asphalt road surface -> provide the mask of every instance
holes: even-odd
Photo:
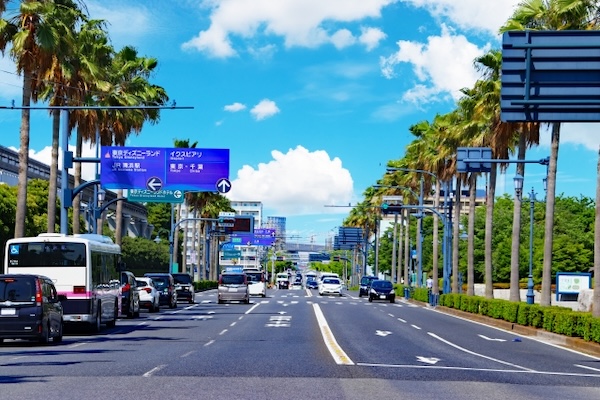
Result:
[[[80,329],[69,330],[61,344],[38,345],[27,342],[7,340],[0,347],[0,399],[173,399],[366,399],[379,398],[412,399],[440,398],[455,399],[600,399],[600,359],[443,313],[429,307],[412,304],[400,299],[395,303],[383,302],[370,303],[355,292],[345,292],[343,296],[319,296],[316,290],[274,290],[265,298],[252,298],[251,304],[217,304],[216,291],[197,293],[195,305],[180,303],[177,309],[162,308],[159,313],[142,312],[140,319],[120,319],[115,328],[102,330],[101,334],[89,334]]]

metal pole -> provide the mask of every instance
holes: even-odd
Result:
[[[526,299],[527,297],[527,304],[534,304],[534,285],[532,273],[533,255],[533,238],[534,218],[535,194],[533,186],[530,195],[530,232],[529,255],[529,270]]]
[[[60,113],[61,123],[61,129],[62,133],[61,144],[63,155],[63,166],[61,170],[61,190],[62,196],[60,218],[60,234],[68,234],[68,208],[65,203],[65,198],[67,195],[67,190],[69,185],[68,174],[68,169],[65,165],[65,154],[68,150],[68,122],[69,112],[65,109],[61,109]]]
[[[397,260],[397,238],[397,231],[398,215],[396,212],[394,215],[393,237],[392,261],[391,270],[391,278],[392,282],[394,282],[398,281],[397,276],[395,276]]]
[[[423,272],[422,263],[422,251],[423,233],[422,229],[423,221],[423,213],[422,208],[419,214],[418,220],[417,245],[417,275],[417,287],[422,287],[422,276]],[[420,182],[419,203],[419,207],[423,207],[423,177],[421,176]]]

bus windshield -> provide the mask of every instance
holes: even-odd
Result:
[[[81,243],[55,242],[26,242],[20,243],[10,244],[8,251],[8,266],[13,267],[33,267],[56,266],[86,266],[86,249],[85,244]]]

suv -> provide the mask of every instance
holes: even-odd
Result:
[[[192,277],[186,273],[172,273],[175,282],[177,295],[177,300],[186,300],[189,304],[194,304],[195,296],[195,290]]]
[[[368,296],[370,288],[371,282],[378,279],[376,276],[363,276],[361,279],[360,283],[359,292],[359,297],[366,296]]]
[[[152,278],[154,282],[156,287],[160,294],[160,305],[167,305],[171,308],[177,308],[177,292],[175,288],[175,282],[172,274],[168,273],[146,273],[144,276]]]
[[[218,287],[218,303],[221,304],[226,301],[240,301],[245,303],[249,303],[249,292],[247,276],[245,273],[236,273],[231,272],[227,273],[222,273],[219,278]]]
[[[276,282],[278,290],[279,289],[289,289],[290,286],[289,277],[287,273],[278,273],[276,277]]]
[[[120,284],[121,306],[121,315],[127,316],[129,318],[135,318],[139,317],[140,311],[140,306],[139,293],[137,289],[137,283],[135,275],[129,271],[122,271],[120,274]]]
[[[0,275],[0,343],[5,339],[23,339],[36,340],[42,343],[48,343],[51,338],[54,343],[62,342],[63,337],[63,308],[61,302],[67,299],[65,295],[58,295],[53,283],[47,276],[20,274]]]

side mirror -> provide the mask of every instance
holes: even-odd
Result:
[[[67,296],[63,294],[60,294],[56,297],[58,297],[58,301],[63,302],[61,301],[65,301],[67,300]]]

